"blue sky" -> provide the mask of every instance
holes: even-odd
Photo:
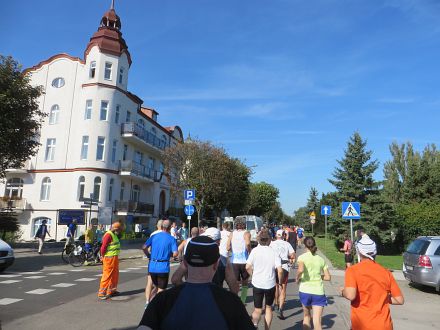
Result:
[[[243,159],[248,165],[255,166],[253,180],[270,182],[280,189],[280,202],[288,214],[305,204],[311,185],[323,193],[334,189],[327,181],[342,155],[348,139],[357,129],[381,164],[375,176],[382,179],[382,165],[390,157],[388,147],[394,140],[400,143],[411,141],[419,150],[429,143],[439,144],[440,135],[440,76],[439,72],[440,46],[440,2],[436,0],[366,0],[362,1],[250,0],[160,0],[116,0],[115,8],[122,21],[122,31],[133,60],[129,78],[129,90],[143,99],[145,105],[155,108],[160,114],[159,121],[164,125],[178,124],[186,134],[222,145],[230,155]],[[2,19],[0,23],[0,53],[13,56],[26,68],[61,52],[81,57],[90,37],[97,29],[102,15],[110,6],[110,0],[66,1],[52,0],[2,1]]]

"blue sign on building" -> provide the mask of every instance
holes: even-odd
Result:
[[[184,211],[187,216],[190,216],[194,214],[195,210],[194,206],[192,205],[187,205],[186,207],[185,205]]]
[[[189,190],[185,190],[184,193],[184,199],[187,200],[195,200],[196,194],[196,193],[195,189],[191,189]]]
[[[360,219],[361,217],[360,207],[360,203],[358,202],[343,202],[342,205],[342,218],[347,219]]]
[[[85,223],[85,211],[80,209],[64,209],[62,210],[58,210],[58,224],[61,225],[67,225],[71,223],[73,219],[76,219],[78,225],[84,225]]]
[[[322,205],[321,208],[321,215],[327,215],[327,216],[331,215],[331,206],[327,205]]]

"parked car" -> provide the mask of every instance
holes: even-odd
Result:
[[[436,288],[437,291],[440,291],[440,236],[425,236],[423,237],[419,237],[410,244],[403,256],[403,272],[405,277],[408,281]]]
[[[7,268],[12,265],[15,259],[13,249],[7,243],[0,239],[0,272],[2,272]]]

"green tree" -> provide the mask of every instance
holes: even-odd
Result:
[[[30,85],[30,80],[29,76],[23,73],[19,64],[10,57],[5,57],[0,54],[0,179],[5,177],[5,170],[8,168],[18,168],[23,167],[25,161],[30,157],[36,154],[39,143],[36,138],[45,114],[39,109],[38,100],[42,93],[42,87],[34,87]]]
[[[0,238],[5,239],[7,233],[12,234],[18,231],[19,230],[19,226],[17,218],[6,213],[1,213],[0,216]]]
[[[281,224],[282,223],[286,223],[288,219],[287,218],[283,210],[282,210],[280,202],[276,201],[272,206],[269,211],[264,214],[264,218],[270,222],[271,223],[277,223]]]
[[[264,182],[259,182],[255,183],[251,183],[250,187],[248,203],[247,208],[249,214],[260,216],[264,216],[264,214],[269,212],[279,196],[279,191],[274,185]]]

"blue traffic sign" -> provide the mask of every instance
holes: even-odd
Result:
[[[327,205],[322,205],[321,208],[321,215],[327,215],[327,216],[331,215],[331,206]]]
[[[196,194],[196,193],[195,189],[191,189],[189,190],[185,190],[184,193],[184,199],[187,200],[195,200]]]
[[[361,217],[360,207],[360,203],[358,202],[343,202],[342,205],[342,218],[345,219],[360,219]]]
[[[81,225],[85,224],[85,211],[80,209],[62,209],[58,210],[58,224],[61,225],[69,225],[75,218],[77,221],[77,225]]]
[[[194,214],[195,210],[194,206],[192,205],[187,205],[184,207],[184,211],[187,216],[190,216]]]

